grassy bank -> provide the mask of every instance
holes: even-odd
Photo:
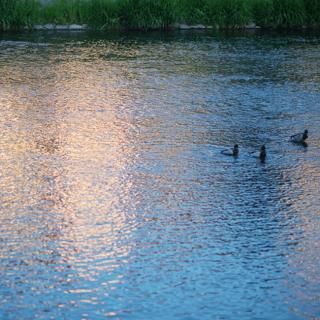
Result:
[[[0,0],[0,29],[6,30],[32,26],[36,24],[54,23],[59,24],[87,24],[90,28],[99,29],[117,28],[140,29],[167,28],[174,23],[200,24],[218,26],[224,28],[241,28],[252,22],[262,27],[275,28],[316,27],[320,27],[320,0],[49,0],[45,1],[35,0]]]

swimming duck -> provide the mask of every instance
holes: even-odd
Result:
[[[265,161],[266,157],[266,149],[264,145],[262,145],[260,149],[260,153],[259,158],[262,162]]]
[[[308,137],[308,130],[306,130],[302,133],[299,133],[291,136],[290,139],[291,142],[296,143],[305,143],[305,141]]]
[[[253,156],[256,158],[260,159],[261,162],[264,162],[266,158],[266,149],[265,145],[262,145],[259,152],[253,153]]]
[[[224,155],[236,157],[239,155],[239,149],[238,144],[235,144],[232,150],[230,150],[226,149],[221,151],[222,154]]]

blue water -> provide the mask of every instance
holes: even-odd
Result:
[[[118,34],[110,35],[83,33],[33,33],[0,35],[0,319],[12,319],[202,319],[320,319],[320,52],[320,36],[316,34],[212,33]],[[288,143],[290,135],[308,128],[309,132],[308,147]],[[232,147],[237,142],[241,148],[237,159],[221,155],[221,150]],[[267,149],[267,158],[264,164],[251,155],[264,143]]]

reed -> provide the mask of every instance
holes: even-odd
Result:
[[[252,21],[251,1],[247,0],[208,0],[207,3],[208,20],[210,24],[221,26],[219,27],[234,28],[239,28],[243,27]]]
[[[306,22],[308,26],[315,27],[320,26],[320,0],[304,0]]]
[[[86,24],[95,29],[121,28],[134,29],[165,29],[175,22],[179,23],[212,25],[227,28],[244,28],[248,23],[253,22],[262,27],[271,28],[292,28],[305,26],[320,27],[320,0],[45,0],[0,0],[0,29],[4,30],[25,27],[30,27],[35,24],[43,23],[68,24],[73,23]]]
[[[163,29],[168,28],[171,23],[175,22],[176,13],[175,8],[175,4],[174,0],[118,0],[119,6],[119,14],[120,24],[124,27],[130,29]]]
[[[89,25],[92,29],[98,29],[102,30],[110,28],[120,28],[119,9],[119,2],[116,0],[91,0],[89,1],[82,1],[82,6],[80,6],[81,10],[79,12],[79,17],[81,21],[80,23],[84,23]]]
[[[51,23],[60,24],[73,23],[82,22],[80,12],[81,8],[80,7],[82,4],[81,0],[56,0],[52,1],[48,1],[45,5],[41,6],[41,10],[40,23]]]
[[[305,8],[303,0],[273,0],[273,12],[274,26],[279,27],[294,27],[303,26],[306,22],[306,15]]]
[[[251,4],[252,20],[255,23],[260,26],[265,28],[276,27],[275,21],[273,16],[274,8],[274,0],[253,0]]]
[[[0,0],[0,30],[17,29],[23,26],[30,27],[38,19],[40,6],[38,0]]]
[[[208,0],[177,0],[175,3],[175,9],[176,21],[184,22],[188,24],[201,24],[205,22],[207,22],[207,8]]]

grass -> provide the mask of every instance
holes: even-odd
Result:
[[[6,30],[7,29],[18,28],[22,26],[31,26],[37,19],[39,12],[39,4],[37,0],[0,0],[0,29]]]
[[[117,27],[119,23],[118,7],[119,7],[118,1],[110,0],[52,0],[43,6],[39,5],[39,10],[40,14],[39,19],[39,23],[71,24],[74,23],[83,24],[87,24],[96,29],[97,28],[102,29],[112,27]]]
[[[305,26],[314,27],[320,27],[320,0],[48,0],[44,3],[39,0],[0,0],[0,29],[4,30],[25,27],[30,27],[35,24],[53,23],[58,24],[69,24],[73,23],[86,24],[95,29],[121,28],[134,29],[166,29],[173,23],[177,22],[191,24],[199,24],[212,25],[227,28],[241,28],[252,22],[262,27],[269,28],[292,28]]]
[[[306,20],[307,20],[309,25],[312,26],[320,26],[320,0],[304,0],[305,10],[306,16]]]
[[[273,16],[274,8],[274,0],[254,0],[256,1],[252,1],[252,8],[251,6],[252,14],[253,18],[254,16],[254,21],[257,25],[265,27],[269,27],[276,26],[274,22]]]
[[[247,0],[210,0],[207,5],[208,9],[208,19],[210,24],[217,25],[221,27],[231,28],[235,28],[242,27],[248,24],[252,20],[251,7],[251,3]]]
[[[168,27],[171,23],[175,22],[175,8],[173,0],[118,0],[119,10],[119,14],[120,24],[126,28],[133,29],[152,29],[159,28],[164,29]]]
[[[273,13],[274,25],[282,27],[294,27],[303,25],[305,22],[306,13],[305,10],[304,1],[298,0],[273,0]]]
[[[188,24],[199,24],[204,23],[205,20],[207,23],[207,16],[206,9],[207,11],[208,0],[178,0],[176,1],[175,2],[175,6],[176,20],[184,22]]]

